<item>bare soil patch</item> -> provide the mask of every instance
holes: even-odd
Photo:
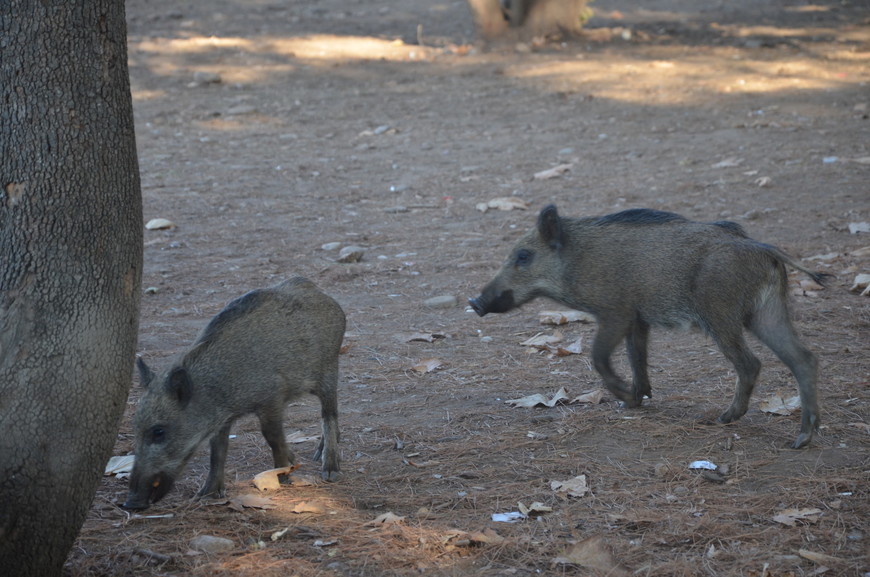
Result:
[[[466,2],[288,1],[213,0],[197,3],[127,1],[132,81],[146,218],[167,217],[177,228],[146,233],[140,352],[157,367],[181,350],[227,301],[245,292],[301,273],[341,302],[349,319],[339,396],[343,477],[338,483],[284,487],[271,497],[274,508],[237,510],[224,503],[190,501],[207,475],[207,447],[198,454],[172,494],[139,517],[122,510],[127,481],[106,476],[66,568],[68,575],[605,575],[602,565],[554,562],[591,537],[614,574],[662,576],[867,575],[870,560],[870,301],[848,290],[856,273],[870,272],[870,233],[850,234],[849,223],[870,221],[870,13],[863,2],[766,0],[719,2],[598,0],[586,31],[580,38],[478,45]],[[650,362],[654,396],[642,409],[624,410],[607,394],[601,404],[519,409],[504,401],[566,387],[573,396],[601,386],[585,354],[552,358],[518,344],[553,327],[539,325],[537,312],[554,307],[543,301],[509,314],[479,319],[463,305],[494,274],[512,243],[548,202],[568,216],[595,215],[632,207],[662,208],[702,220],[735,219],[752,235],[801,258],[836,254],[806,263],[837,276],[823,292],[803,293],[794,275],[796,326],[820,361],[822,429],[808,450],[786,450],[799,428],[799,414],[780,416],[760,411],[759,402],[775,393],[796,394],[792,375],[768,350],[757,347],[765,366],[748,414],[729,427],[700,424],[729,404],[735,375],[713,343],[697,332],[653,332]],[[238,423],[227,463],[229,500],[255,491],[249,480],[271,465],[271,455],[252,418]],[[287,432],[318,433],[319,413],[315,400],[287,408]],[[220,554],[192,554],[189,541],[200,534],[229,538],[235,548]],[[516,523],[493,522],[491,515],[515,510],[538,502],[553,510]],[[140,393],[134,385],[114,454],[123,455],[133,448],[129,419]],[[480,212],[476,205],[501,196],[528,201],[528,210]],[[550,485],[585,474],[591,491],[582,497],[564,497]],[[340,265],[324,243],[364,246],[363,261]],[[595,326],[575,323],[560,327],[566,342],[591,343]],[[303,475],[316,476],[315,440],[296,445]],[[687,467],[700,458],[728,468],[719,480]],[[455,306],[428,309],[423,301],[442,294],[457,297]],[[787,525],[773,519],[788,510],[819,510]],[[533,174],[564,164],[571,166],[556,178],[535,180]],[[437,358],[442,367],[421,375],[413,366]],[[414,333],[445,335],[430,342],[407,339]],[[403,518],[395,523],[372,523],[387,512]]]

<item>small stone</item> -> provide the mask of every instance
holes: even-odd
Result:
[[[457,306],[457,300],[455,296],[449,295],[442,295],[427,299],[423,304],[428,308],[451,308]]]
[[[337,262],[344,263],[355,263],[361,260],[365,252],[363,248],[358,246],[346,246],[339,251]]]
[[[218,553],[233,550],[235,547],[234,541],[228,539],[206,535],[201,535],[190,540],[190,546],[192,550],[208,553]]]
[[[332,251],[337,250],[341,247],[342,243],[340,242],[329,242],[331,243],[322,244],[321,249],[327,251]]]
[[[164,230],[176,228],[176,224],[168,219],[162,218],[156,218],[148,221],[144,227],[148,230]]]
[[[221,83],[222,79],[220,74],[215,72],[205,71],[200,70],[195,72],[193,76],[194,82],[201,85],[210,84],[216,84]]]

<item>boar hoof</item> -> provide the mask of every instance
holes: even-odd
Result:
[[[226,497],[226,492],[225,488],[211,489],[204,488],[198,492],[194,499],[194,500],[211,499],[222,499]]]
[[[718,417],[717,421],[722,424],[727,424],[735,421],[739,419],[746,413],[746,409],[741,410],[731,407],[723,413]]]
[[[801,432],[791,446],[792,449],[800,449],[806,447],[811,441],[813,437],[813,432],[807,433]]]
[[[337,482],[340,476],[340,472],[336,470],[332,471],[322,471],[321,475],[323,480],[327,482]]]

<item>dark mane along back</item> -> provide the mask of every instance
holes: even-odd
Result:
[[[635,224],[639,225],[656,224],[660,224],[678,221],[687,221],[687,219],[677,214],[653,209],[637,208],[639,209],[630,209],[601,217],[594,223],[599,226],[604,226],[612,224]]]
[[[219,331],[224,327],[244,315],[259,307],[269,296],[261,290],[254,290],[234,299],[221,311],[214,317],[211,320],[197,339],[199,344],[204,344],[210,342]]]
[[[713,222],[711,224],[727,230],[739,236],[744,238],[748,238],[747,234],[741,225],[735,222],[722,220]]]

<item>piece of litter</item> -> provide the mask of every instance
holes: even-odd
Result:
[[[526,518],[524,514],[518,511],[513,512],[492,514],[492,521],[497,522],[513,523],[517,522]]]
[[[698,469],[715,470],[719,467],[712,462],[703,460],[694,461],[688,465],[688,469]]]

